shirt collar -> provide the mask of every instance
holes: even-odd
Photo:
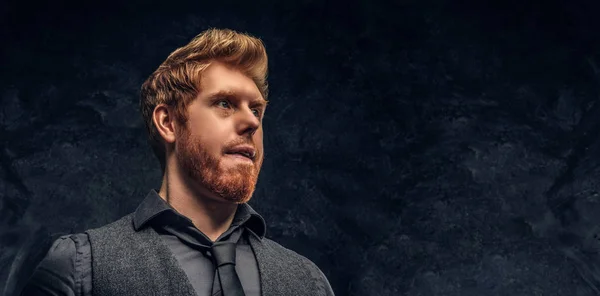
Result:
[[[133,219],[134,229],[138,231],[151,222],[162,213],[166,212],[170,212],[189,221],[189,219],[179,213],[168,204],[164,199],[160,197],[156,190],[152,189],[138,207],[134,213]],[[232,222],[232,226],[243,225],[260,239],[264,238],[266,231],[266,223],[263,217],[254,210],[251,206],[246,203],[238,205],[236,213]]]

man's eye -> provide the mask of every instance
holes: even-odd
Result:
[[[221,107],[225,108],[229,108],[230,104],[229,106],[229,102],[225,100],[220,100],[222,101],[218,101],[217,104],[218,105]]]
[[[260,117],[261,113],[259,109],[252,109],[252,110],[254,113],[256,117]]]

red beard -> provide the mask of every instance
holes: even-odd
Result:
[[[225,170],[221,168],[219,159],[213,156],[203,147],[201,138],[192,136],[187,128],[179,135],[175,153],[178,161],[182,168],[188,176],[210,191],[216,194],[225,200],[236,203],[244,203],[250,200],[254,191],[258,176],[262,159],[258,153],[253,165],[239,165]],[[240,143],[232,143],[226,147],[232,147]]]

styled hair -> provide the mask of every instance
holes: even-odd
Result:
[[[219,29],[211,28],[194,37],[188,44],[175,50],[167,58],[149,77],[142,85],[140,95],[140,108],[149,136],[150,144],[164,171],[166,164],[166,155],[163,140],[153,122],[153,112],[157,105],[165,104],[171,107],[174,111],[175,120],[183,124],[187,122],[187,108],[201,90],[201,76],[204,70],[213,62],[221,62],[238,70],[253,80],[265,100],[267,100],[268,92],[267,74],[268,68],[268,59],[263,42],[259,39],[248,34],[238,32],[228,29]]]

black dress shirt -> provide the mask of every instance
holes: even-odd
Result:
[[[136,231],[144,227],[152,227],[160,236],[171,251],[188,277],[197,295],[222,295],[215,269],[210,253],[210,248],[213,243],[209,238],[194,226],[190,219],[180,214],[166,203],[155,190],[151,190],[135,212],[133,222]],[[46,256],[38,266],[23,291],[21,295],[62,295],[85,296],[92,295],[92,257],[90,244],[87,234],[81,233],[59,237],[53,244]],[[260,239],[264,237],[266,229],[265,220],[247,204],[239,204],[232,223],[229,229],[215,241],[226,241],[239,237],[236,247],[236,269],[246,295],[260,295],[260,282],[257,261],[246,236],[253,235]]]

